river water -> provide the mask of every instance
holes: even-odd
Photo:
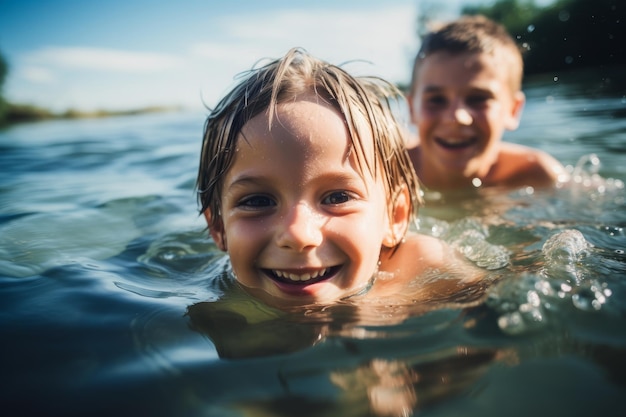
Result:
[[[228,263],[212,243],[197,212],[194,188],[205,112],[184,112],[89,120],[55,121],[20,125],[0,130],[0,367],[1,371],[0,410],[7,416],[149,415],[154,416],[574,416],[625,415],[626,373],[626,97],[622,69],[544,75],[529,81],[525,87],[528,99],[520,128],[505,139],[544,149],[569,166],[571,181],[554,190],[523,189],[456,199],[432,197],[415,227],[452,243],[471,260],[500,277],[477,302],[452,302],[427,309],[412,305],[361,311],[348,304],[288,313],[276,312],[242,294],[222,275]],[[245,310],[258,320],[244,320],[230,306]]]

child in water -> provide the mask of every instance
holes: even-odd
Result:
[[[412,122],[417,126],[418,138],[408,144],[411,159],[420,180],[427,189],[443,191],[481,187],[520,187],[524,186],[541,187],[554,185],[557,181],[566,179],[564,167],[550,155],[539,150],[501,141],[504,131],[517,129],[525,100],[521,87],[523,72],[523,62],[520,50],[504,27],[483,16],[464,16],[424,36],[415,61],[408,101]]]
[[[206,122],[197,184],[200,204],[213,240],[220,249],[228,253],[234,277],[245,291],[274,307],[330,303],[348,298],[383,299],[402,297],[409,302],[430,297],[434,287],[438,292],[455,291],[459,285],[479,281],[483,272],[438,239],[408,231],[420,203],[418,180],[406,150],[403,134],[392,114],[389,101],[397,98],[399,91],[390,84],[378,78],[352,76],[340,68],[313,57],[301,49],[294,48],[283,57],[247,73],[210,113]],[[420,276],[430,272],[442,277],[443,285],[417,285]]]

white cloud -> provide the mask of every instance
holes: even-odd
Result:
[[[19,69],[18,77],[21,77],[28,81],[43,84],[47,84],[55,81],[56,78],[52,71],[45,68],[34,66],[29,66]]]
[[[48,47],[28,54],[24,59],[28,62],[32,62],[44,66],[72,69],[80,69],[104,71],[129,72],[135,73],[140,72],[154,72],[175,69],[181,66],[181,58],[171,55],[156,53],[123,51],[123,50],[79,47]]]
[[[229,15],[221,15],[213,26],[218,34],[205,41],[200,41],[190,46],[188,50],[192,66],[205,69],[201,79],[203,97],[209,102],[215,102],[232,82],[234,76],[249,69],[260,60],[267,58],[277,58],[295,46],[303,47],[314,55],[335,64],[342,64],[349,61],[358,61],[345,66],[352,73],[382,76],[392,82],[409,82],[412,60],[417,47],[417,40],[415,24],[417,11],[414,5],[392,6],[382,3],[377,8],[344,10],[319,9],[307,10],[296,9],[284,10],[271,10],[264,13]]]
[[[300,46],[317,56],[336,64],[351,60],[362,60],[371,62],[380,74],[393,81],[402,81],[410,71],[410,56],[414,51],[417,41],[414,24],[417,10],[414,5],[392,6],[381,3],[378,8],[355,10],[340,10],[321,9],[305,10],[295,9],[269,12],[265,14],[222,16],[220,20],[222,34],[218,48],[214,42],[204,45],[205,53],[212,54],[213,59],[232,60],[238,63],[245,59],[249,66],[261,58],[276,57],[286,52],[290,47]],[[239,68],[240,71],[248,68]]]
[[[232,85],[236,75],[249,69],[264,58],[277,58],[293,46],[301,46],[316,56],[335,64],[356,60],[365,62],[360,64],[351,64],[346,67],[350,72],[371,75],[379,75],[393,82],[407,82],[417,39],[415,33],[416,6],[412,3],[407,5],[390,5],[382,3],[367,8],[339,9],[270,9],[229,15],[217,14],[205,23],[206,32],[182,33],[170,46],[175,52],[163,53],[160,45],[146,45],[143,51],[70,46],[48,46],[18,57],[16,61],[15,83],[7,85],[9,96],[17,102],[31,102],[60,110],[71,107],[83,109],[107,108],[114,109],[137,107],[149,105],[182,105],[201,108],[203,102],[212,107]],[[190,43],[184,43],[185,39],[195,39]],[[47,79],[49,84],[41,84]]]

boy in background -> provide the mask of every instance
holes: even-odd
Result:
[[[408,101],[412,121],[417,127],[419,137],[408,141],[409,154],[421,183],[428,189],[440,191],[485,187],[542,187],[551,186],[567,177],[562,164],[543,151],[502,141],[504,130],[513,130],[518,127],[525,100],[521,87],[523,72],[523,62],[520,50],[505,28],[484,16],[464,16],[425,36],[415,61]]]

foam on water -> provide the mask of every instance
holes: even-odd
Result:
[[[541,252],[542,261],[538,263],[541,267],[534,273],[524,273],[517,279],[508,279],[493,288],[487,301],[488,305],[499,313],[498,325],[506,333],[516,335],[541,328],[549,324],[549,316],[562,318],[571,306],[582,311],[598,311],[604,308],[613,293],[608,284],[599,279],[593,269],[593,264],[602,260],[595,259],[590,245],[579,230],[567,229],[550,236],[543,245]]]

